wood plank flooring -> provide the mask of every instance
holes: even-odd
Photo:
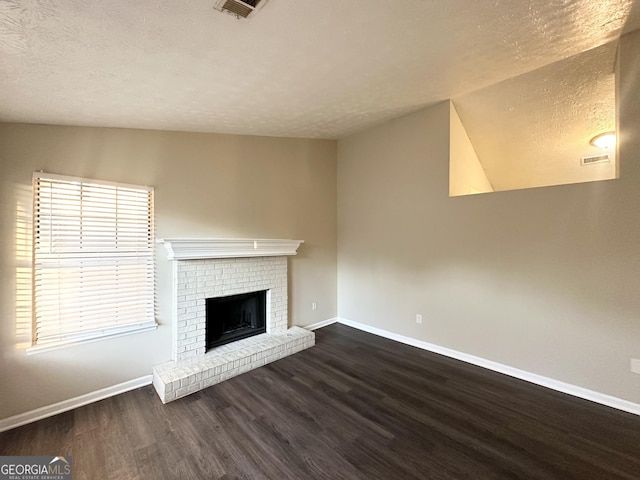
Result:
[[[640,479],[640,418],[343,326],[333,325],[316,331],[317,346],[163,406],[151,387],[146,387],[0,434],[0,455],[72,455],[75,479],[457,479]]]

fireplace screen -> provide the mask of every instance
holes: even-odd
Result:
[[[206,350],[248,337],[266,332],[266,290],[230,296],[210,298],[206,299]]]

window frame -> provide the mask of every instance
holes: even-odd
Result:
[[[41,172],[33,172],[32,302],[32,339],[27,354],[156,329],[158,325],[155,318],[155,260],[154,191],[153,187]],[[82,294],[64,299],[64,293],[70,295],[87,287],[88,281],[82,272],[94,272],[92,279],[106,282],[113,297],[109,302],[99,300],[106,290],[98,288],[99,293]],[[134,313],[101,313],[98,319],[83,320],[83,315],[88,318],[87,310],[117,308],[122,302],[118,292],[124,292],[124,300],[134,301]],[[78,212],[69,216],[80,231],[78,236],[62,233],[62,228],[54,223],[61,218],[60,210],[67,207]],[[79,191],[79,197],[70,199],[59,192],[45,200],[42,196],[43,184],[51,185],[51,193],[57,187],[64,193]],[[71,272],[65,285],[64,275],[58,274],[58,280],[43,280],[47,269]],[[58,313],[52,313],[55,308],[41,307],[43,295],[54,295]],[[99,235],[84,232],[89,222],[93,227],[96,223],[108,233]],[[50,329],[58,325],[59,333],[39,336],[40,329]],[[58,235],[72,239],[69,243],[60,241],[61,247],[51,246]],[[51,214],[46,220],[41,212],[45,203]],[[122,280],[121,269],[135,280]],[[92,242],[95,247],[83,252],[83,245]],[[131,292],[128,287],[140,285],[141,292]],[[40,229],[46,232],[47,240],[43,243]],[[121,206],[123,199],[131,200],[131,205]],[[140,321],[130,321],[139,316],[137,312],[144,312]],[[74,329],[69,327],[73,322],[82,327]],[[74,310],[66,320],[66,309]],[[127,222],[130,231],[123,233]],[[86,206],[90,214],[83,213]],[[144,217],[143,224],[137,221]]]

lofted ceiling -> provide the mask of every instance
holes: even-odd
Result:
[[[454,99],[454,104],[486,175],[495,191],[584,182],[617,178],[615,149],[603,150],[591,145],[590,140],[599,133],[616,131],[615,94],[615,64],[618,42],[615,41]],[[609,156],[609,162],[581,165],[581,158],[605,155]]]
[[[72,125],[102,126],[316,138],[338,138],[448,98],[455,98],[597,47],[640,27],[638,0],[271,0],[254,16],[242,21],[214,9],[215,0],[0,0],[0,121]]]

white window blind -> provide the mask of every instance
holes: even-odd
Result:
[[[155,326],[154,299],[153,189],[151,188],[41,173],[35,173],[34,178],[34,345],[38,346],[73,342]]]

